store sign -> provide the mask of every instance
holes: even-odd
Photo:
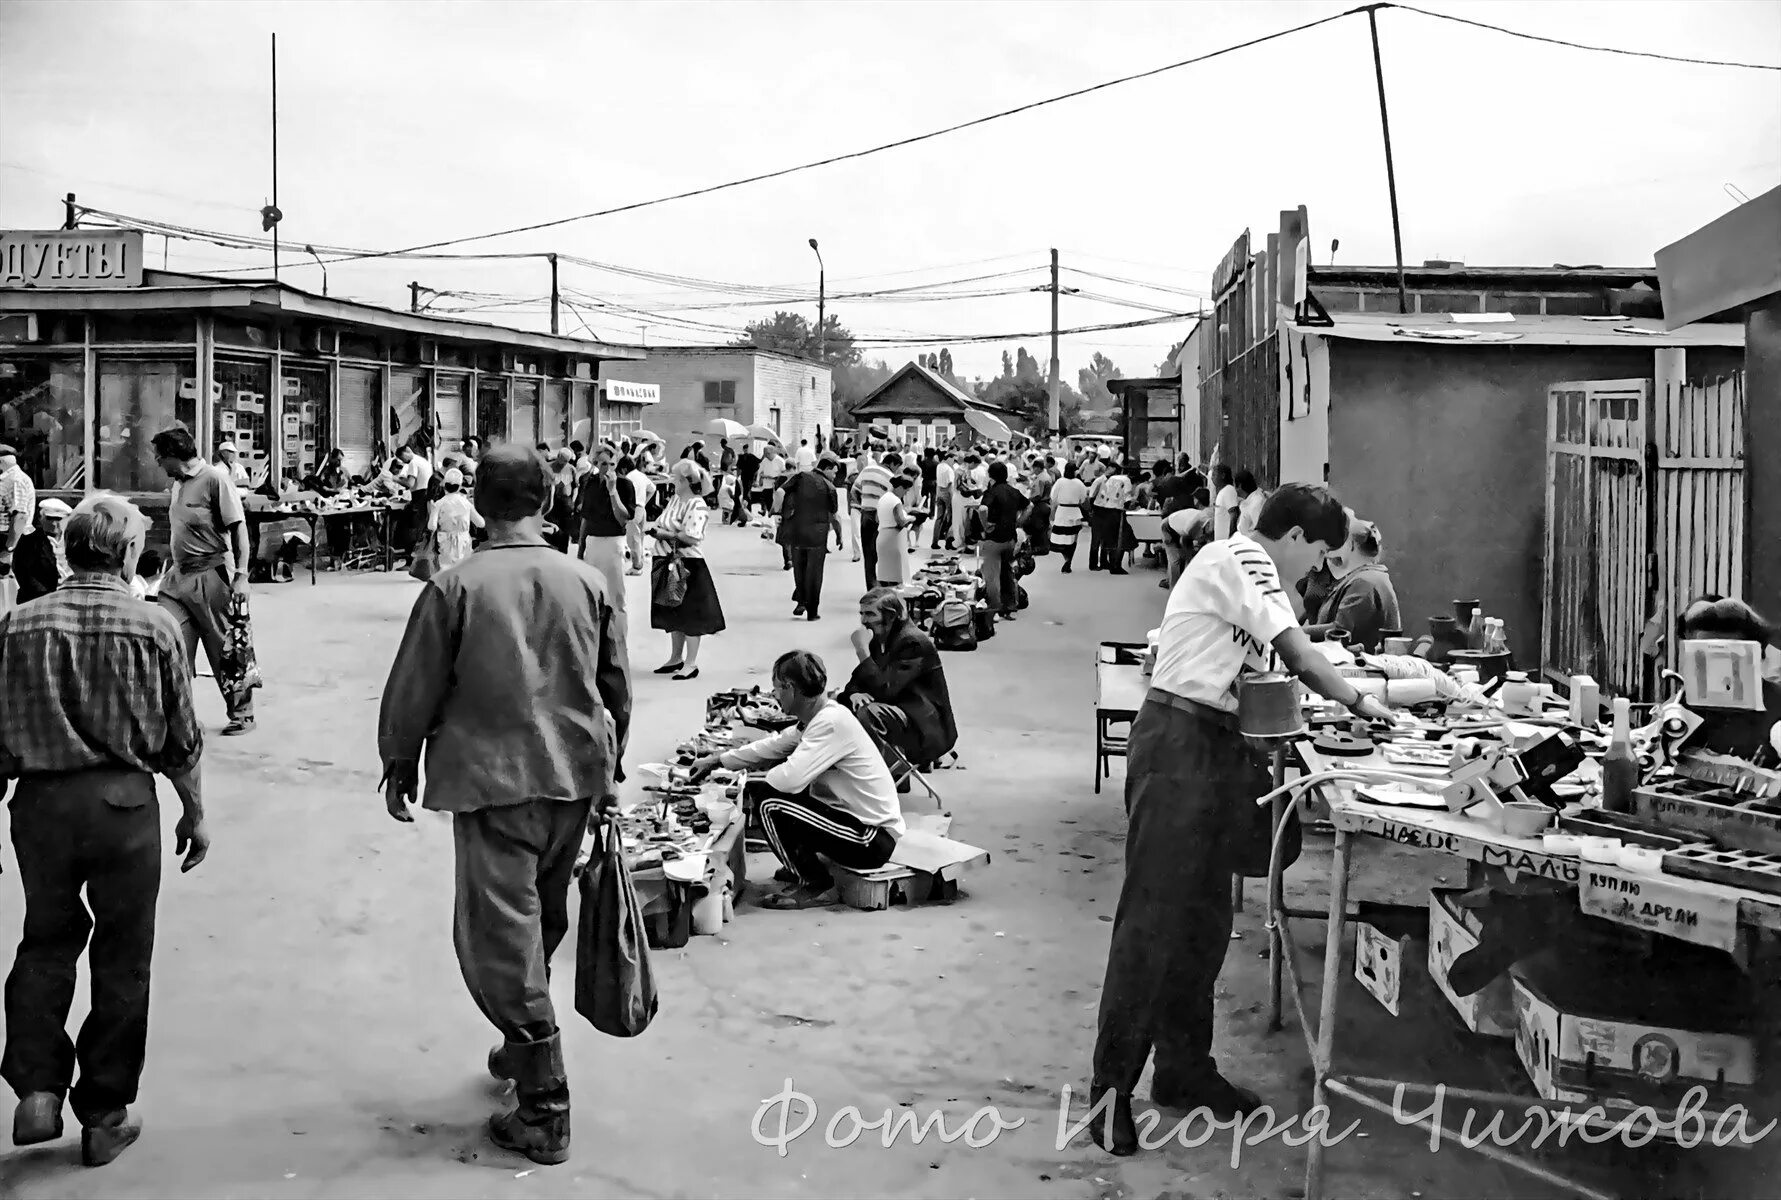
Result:
[[[640,404],[654,404],[660,401],[660,385],[634,383],[615,381],[609,381],[605,383],[606,399],[609,403]]]
[[[140,287],[143,282],[143,234],[139,231],[95,230],[0,232],[0,288],[115,288]]]
[[[1585,866],[1579,889],[1580,907],[1585,914],[1698,944],[1736,953],[1740,950],[1737,895],[1727,889],[1708,890],[1675,879],[1628,871],[1591,862]]]

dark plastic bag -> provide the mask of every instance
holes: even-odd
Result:
[[[600,1031],[614,1037],[634,1037],[646,1030],[658,1011],[658,996],[649,959],[642,908],[634,892],[616,824],[606,821],[600,847],[580,877],[581,907],[579,919],[574,1003],[576,1010]]]

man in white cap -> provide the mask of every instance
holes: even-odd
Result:
[[[38,519],[32,531],[20,540],[14,559],[14,576],[17,586],[17,603],[21,604],[57,590],[72,574],[66,555],[63,538],[64,523],[73,511],[65,502],[52,497],[42,501],[38,509]]]
[[[9,609],[17,602],[18,585],[13,573],[13,559],[20,541],[32,528],[32,516],[36,509],[36,494],[32,481],[18,465],[16,448],[0,443],[0,614]]]

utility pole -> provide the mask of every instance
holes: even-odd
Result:
[[[551,276],[550,309],[550,332],[554,335],[559,334],[559,317],[560,295],[558,279],[558,256],[554,253],[548,254]]]
[[[65,195],[64,201],[65,209],[64,230],[73,230],[77,227],[76,216],[76,194],[71,192]]]
[[[280,264],[279,222],[283,217],[278,205],[278,169],[277,66],[276,33],[271,34],[271,49],[272,191],[270,222],[273,244],[274,281],[278,280]]]
[[[1050,302],[1051,320],[1049,382],[1048,427],[1053,434],[1061,433],[1060,395],[1061,389],[1059,349],[1059,256],[1056,248],[1050,250]]]
[[[818,336],[819,361],[826,361],[826,269],[816,238],[809,238],[809,244],[819,261],[819,293]]]
[[[411,295],[411,313],[418,313],[420,310],[419,299],[419,293],[421,286],[417,281],[409,284]]]
[[[1401,315],[1409,312],[1405,276],[1398,202],[1395,181],[1395,170],[1391,143],[1381,54],[1377,30],[1376,15],[1378,5],[1367,9],[1375,67],[1387,172],[1388,187],[1396,263],[1400,309]]]

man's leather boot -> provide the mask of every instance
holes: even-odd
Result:
[[[559,1032],[546,1040],[529,1043],[508,1043],[506,1059],[516,1073],[518,1103],[514,1111],[493,1116],[489,1123],[489,1136],[497,1146],[519,1153],[541,1165],[558,1165],[568,1160],[570,1144],[570,1102]]]

